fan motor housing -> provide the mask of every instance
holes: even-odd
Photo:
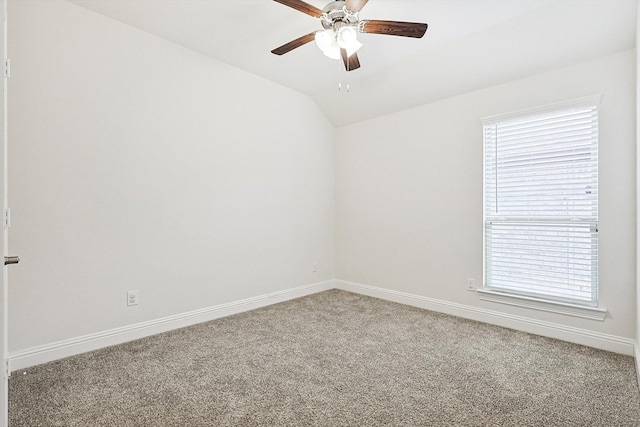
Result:
[[[334,29],[338,22],[349,25],[356,25],[358,22],[358,12],[353,13],[346,8],[346,2],[343,0],[337,0],[329,3],[323,9],[324,14],[321,20],[322,26],[326,29]]]

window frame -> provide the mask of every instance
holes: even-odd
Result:
[[[540,294],[514,291],[498,287],[493,287],[487,282],[488,276],[487,267],[487,225],[488,221],[487,208],[487,161],[485,129],[487,125],[494,125],[499,122],[574,108],[589,106],[597,108],[597,126],[600,122],[600,114],[599,109],[601,101],[601,95],[593,95],[584,97],[503,114],[481,118],[483,137],[483,287],[476,290],[480,295],[480,299],[523,307],[565,314],[597,320],[604,320],[607,310],[599,307],[598,288],[598,281],[596,277],[595,296],[591,301],[564,300],[556,297],[546,297]],[[596,216],[595,223],[597,236],[597,223],[598,219]],[[600,155],[596,153],[596,162]],[[600,251],[596,248],[596,254]]]

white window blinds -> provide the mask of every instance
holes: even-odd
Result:
[[[505,292],[571,303],[597,305],[598,261],[598,112],[597,101],[594,97],[587,103],[583,100],[573,105],[566,105],[545,111],[483,121],[485,158],[484,188],[485,206],[485,288]]]

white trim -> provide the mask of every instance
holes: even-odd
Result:
[[[523,109],[511,112],[494,115],[481,118],[482,125],[492,124],[499,121],[507,119],[519,117],[525,115],[533,115],[538,113],[542,113],[558,109],[594,105],[600,105],[602,98],[602,94],[595,94],[586,96],[544,105],[531,108]]]
[[[634,355],[635,340],[627,338],[549,322],[524,317],[437,299],[360,284],[336,279],[336,288],[347,291],[357,293],[412,306],[496,325],[588,346],[627,355]]]
[[[638,384],[640,388],[640,347],[638,342],[636,341],[634,345],[634,354],[636,371],[638,383]]]
[[[329,280],[245,299],[179,314],[105,331],[56,342],[19,351],[9,354],[10,368],[14,371],[23,369],[40,364],[121,343],[188,326],[255,309],[277,303],[309,295],[334,288],[334,280]]]
[[[591,307],[559,302],[555,302],[536,298],[504,293],[486,289],[476,289],[480,295],[479,299],[487,301],[543,311],[583,318],[593,320],[602,321],[606,318],[607,310],[603,308]]]
[[[297,298],[332,289],[334,288],[469,319],[576,343],[628,355],[635,355],[638,380],[640,385],[640,349],[634,340],[626,338],[523,317],[422,296],[375,287],[342,280],[329,280],[227,303],[114,329],[39,346],[9,354],[10,368],[13,372],[40,364],[168,331]]]

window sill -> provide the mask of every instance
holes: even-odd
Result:
[[[477,292],[480,296],[481,300],[500,303],[509,305],[571,316],[593,320],[602,321],[606,318],[607,310],[603,308],[590,307],[558,302],[553,302],[535,298],[508,294],[496,291],[484,289],[478,289]]]

